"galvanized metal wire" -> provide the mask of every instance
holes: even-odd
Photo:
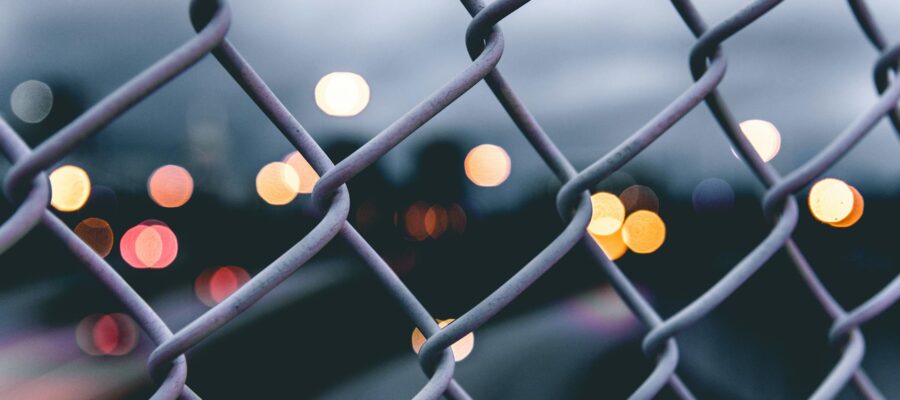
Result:
[[[717,86],[725,79],[727,61],[720,45],[779,5],[782,0],[757,0],[709,28],[689,0],[671,0],[675,9],[697,40],[688,56],[694,82],[636,132],[583,170],[577,171],[530,112],[497,68],[504,46],[504,37],[497,24],[530,0],[497,0],[486,6],[480,0],[461,0],[472,17],[464,40],[472,61],[465,69],[338,164],[336,166],[226,37],[232,15],[223,0],[192,0],[189,15],[198,34],[110,94],[33,150],[0,118],[0,150],[13,163],[3,182],[4,195],[17,209],[0,227],[0,253],[5,252],[40,224],[60,240],[80,262],[119,299],[157,346],[148,359],[148,367],[158,384],[153,399],[200,398],[186,386],[187,366],[184,353],[252,306],[338,236],[346,241],[427,339],[419,353],[421,368],[429,378],[414,399],[471,398],[462,385],[454,380],[455,365],[450,345],[489,321],[526,290],[580,241],[635,315],[649,330],[643,341],[644,353],[656,363],[652,372],[631,396],[634,400],[654,398],[667,384],[683,399],[696,398],[677,373],[680,350],[674,336],[697,323],[733,294],[778,251],[784,247],[802,278],[833,323],[828,336],[841,353],[839,361],[810,395],[812,399],[832,399],[851,381],[863,396],[872,400],[884,397],[861,367],[866,345],[859,327],[893,305],[900,296],[900,275],[857,307],[846,311],[826,288],[792,237],[798,218],[797,193],[830,168],[868,134],[885,115],[900,134],[900,84],[891,81],[900,57],[900,45],[890,46],[863,0],[849,0],[850,10],[879,55],[874,67],[875,86],[880,98],[812,158],[783,176],[759,157],[740,130]],[[229,297],[174,334],[141,296],[109,265],[48,210],[50,188],[45,171],[94,134],[200,60],[211,53],[264,114],[321,175],[312,196],[320,212],[319,222],[309,233]],[[365,170],[483,79],[503,108],[546,165],[563,184],[557,195],[557,209],[566,226],[553,240],[496,290],[443,329],[388,265],[347,220],[350,204],[346,182]],[[585,231],[591,217],[590,190],[643,151],[700,103],[704,101],[726,136],[767,191],[762,200],[764,216],[773,226],[757,246],[703,294],[669,317],[662,317],[636,288],[629,278],[600,250]]]

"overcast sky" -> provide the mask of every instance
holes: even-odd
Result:
[[[361,140],[374,135],[458,73],[469,61],[463,40],[469,16],[458,2],[447,0],[262,0],[232,1],[233,21],[229,37],[307,129],[323,143],[348,134]],[[499,67],[564,153],[581,169],[641,126],[691,83],[687,60],[693,38],[668,1],[650,0],[612,1],[568,0],[534,0],[502,22],[507,46]],[[789,0],[727,42],[728,72],[720,88],[737,118],[771,120],[782,133],[782,150],[772,163],[784,173],[809,158],[876,100],[870,71],[878,55],[858,28],[845,0]],[[18,83],[30,79],[64,83],[82,91],[91,105],[192,35],[186,0],[121,1],[107,0],[0,0],[0,93],[9,93]],[[199,145],[219,170],[205,171],[227,196],[253,195],[228,183],[250,181],[262,165],[281,158],[291,148],[210,56],[98,135],[99,150],[120,155],[100,163],[93,175],[114,185],[130,182],[142,187],[149,169],[167,163],[190,164]],[[409,159],[421,145],[437,138],[454,137],[466,148],[484,142],[504,145],[514,162],[509,184],[491,193],[496,198],[519,198],[522,188],[543,186],[551,177],[482,82],[389,154],[390,175],[400,180],[414,168]],[[687,195],[703,177],[722,177],[737,187],[759,187],[728,149],[728,143],[705,107],[697,108],[625,169],[654,168],[669,185],[665,189]],[[900,171],[900,140],[885,121],[831,172],[865,191],[895,192]],[[353,71],[367,78],[372,94],[368,108],[356,118],[343,119],[325,116],[314,104],[313,87],[320,77],[331,71]],[[900,28],[887,22],[900,19],[900,1],[870,0],[873,12],[892,38],[900,39]],[[710,25],[750,2],[744,1],[702,0],[696,4]],[[0,110],[7,119],[13,119],[7,99]],[[132,167],[111,170],[124,157]]]

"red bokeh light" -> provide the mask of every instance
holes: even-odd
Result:
[[[128,230],[122,237],[120,244],[120,249],[122,257],[128,264],[135,268],[142,269],[148,268],[159,269],[169,266],[177,256],[178,244],[175,234],[165,223],[155,220],[146,220]]]
[[[198,298],[205,304],[211,307],[221,302],[251,279],[249,275],[243,268],[235,266],[223,266],[204,270],[198,277],[195,282],[195,292]]]
[[[118,313],[110,314],[95,314],[84,318],[78,325],[76,329],[76,341],[81,349],[87,354],[97,356],[107,355],[114,356],[121,356],[130,353],[137,344],[138,334],[136,324],[128,315]]]

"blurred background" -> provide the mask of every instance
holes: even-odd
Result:
[[[317,221],[308,193],[317,176],[212,57],[208,57],[78,147],[51,176],[54,212],[102,255],[177,330],[227,296],[305,235]],[[352,222],[437,319],[450,320],[464,313],[520,269],[564,228],[553,203],[560,184],[508,118],[482,82],[349,183]],[[470,18],[458,1],[233,1],[230,40],[337,163],[468,65],[463,35]],[[263,300],[188,353],[190,387],[206,398],[262,398],[387,399],[411,397],[426,381],[415,360],[413,325],[353,252],[337,239]],[[625,2],[574,0],[563,3],[535,0],[501,22],[507,44],[499,68],[561,150],[579,170],[607,153],[691,84],[687,58],[694,39],[669,3],[645,0]],[[705,106],[699,106],[620,171],[597,186],[625,210],[598,240],[664,317],[672,314],[704,292],[764,238],[769,229],[759,205],[763,188],[739,160]],[[47,232],[39,227],[0,258],[0,399],[141,399],[154,391],[144,363],[153,346],[110,293]],[[478,399],[625,398],[642,382],[654,365],[639,350],[645,329],[635,320],[582,247],[577,247],[507,308],[458,347],[457,379]],[[766,120],[744,130],[759,152],[784,174],[813,156],[877,99],[871,73],[877,54],[858,27],[846,2],[787,1],[727,41],[728,73],[719,88],[739,120]],[[34,147],[193,34],[185,1],[50,0],[37,2],[0,0],[0,114]],[[680,374],[700,398],[800,399],[811,394],[839,357],[825,336],[831,323],[781,251],[723,305],[680,336]],[[809,210],[804,190],[795,238],[828,288],[847,309],[867,299],[897,274],[900,260],[896,251],[900,165],[897,133],[884,121],[826,175],[857,190],[866,203],[862,217],[854,221]],[[890,309],[866,326],[866,370],[889,398],[900,397],[899,314]],[[625,217],[644,209],[665,223],[665,237],[651,250],[635,252]],[[712,25],[750,2],[698,0],[695,5]],[[900,3],[870,0],[877,21],[900,17]],[[882,22],[888,37],[900,38],[900,27]],[[2,201],[0,217],[7,218],[14,208]],[[859,398],[851,387],[841,398]]]

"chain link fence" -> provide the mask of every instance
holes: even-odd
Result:
[[[764,162],[741,132],[725,99],[716,91],[725,76],[727,59],[719,46],[780,4],[781,0],[758,0],[709,28],[689,0],[672,0],[672,4],[697,40],[688,57],[695,82],[631,136],[582,171],[576,170],[534,117],[496,67],[502,56],[505,38],[496,24],[526,4],[529,0],[497,0],[485,6],[480,0],[461,0],[472,19],[466,33],[466,45],[472,61],[464,70],[335,166],[328,157],[226,37],[232,16],[226,3],[215,0],[193,0],[189,12],[198,34],[133,78],[32,150],[7,123],[0,118],[0,148],[12,164],[3,183],[4,194],[18,208],[0,227],[0,252],[4,252],[40,224],[59,239],[85,267],[119,299],[157,346],[148,359],[148,368],[158,383],[153,399],[201,398],[186,385],[187,364],[183,354],[256,303],[339,235],[358,254],[401,308],[428,339],[419,352],[421,370],[430,378],[415,399],[470,398],[463,384],[454,379],[455,362],[449,345],[482,326],[522,293],[574,247],[582,242],[631,310],[648,329],[642,348],[656,366],[631,397],[635,399],[652,399],[668,384],[681,399],[696,398],[676,373],[680,350],[674,337],[706,316],[737,290],[778,251],[784,248],[811,292],[834,323],[827,335],[842,356],[809,397],[816,399],[832,399],[849,384],[869,399],[885,398],[861,367],[866,347],[859,326],[879,315],[900,297],[900,276],[855,308],[846,310],[828,291],[791,236],[799,217],[795,195],[849,152],[885,115],[900,133],[900,84],[890,82],[900,56],[900,45],[890,46],[862,0],[849,0],[850,9],[866,37],[881,54],[874,64],[874,81],[881,97],[814,156],[796,169],[783,174]],[[211,53],[270,120],[321,175],[312,197],[321,212],[318,224],[304,237],[230,296],[174,334],[141,296],[112,267],[48,209],[51,188],[45,171],[98,131]],[[346,182],[367,168],[482,80],[488,85],[503,108],[548,167],[563,184],[557,195],[557,209],[566,226],[558,236],[491,294],[443,329],[389,266],[347,220],[350,204]],[[588,191],[634,158],[703,101],[726,135],[766,191],[762,201],[764,217],[772,223],[768,236],[703,294],[667,318],[658,313],[617,265],[606,256],[585,231],[593,213]]]

